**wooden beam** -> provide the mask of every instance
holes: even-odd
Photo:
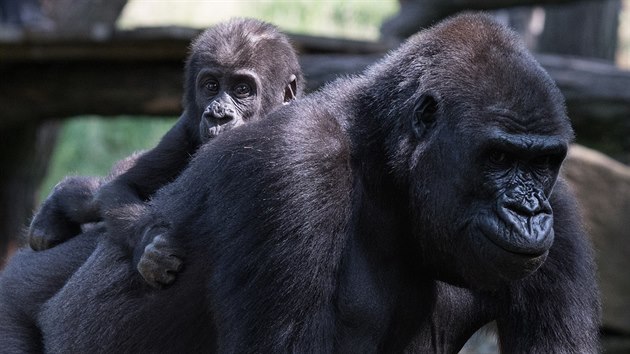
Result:
[[[198,29],[173,26],[169,27],[145,28],[115,32],[111,37],[99,40],[73,35],[38,33],[26,34],[19,38],[0,40],[0,56],[2,63],[58,60],[69,61],[96,60],[126,61],[135,60],[149,61],[172,60],[183,60],[187,52],[190,41],[202,32]],[[386,52],[389,48],[385,43],[338,38],[292,34],[288,34],[290,39],[296,50],[303,54],[312,53],[321,53],[369,54]]]
[[[146,31],[122,32],[108,40],[99,42],[53,38],[29,38],[19,42],[0,43],[0,105],[3,109],[0,125],[33,119],[61,118],[80,114],[119,115],[178,115],[181,110],[180,101],[182,94],[183,65],[189,42],[199,31],[168,28],[160,31]],[[590,133],[595,125],[610,133],[610,127],[620,134],[630,135],[630,74],[607,63],[563,56],[537,55],[538,59],[556,81],[567,98],[569,112],[578,129]],[[381,43],[292,35],[292,41],[301,54],[300,58],[307,80],[308,89],[313,90],[340,75],[358,73],[386,52],[387,46]]]
[[[616,157],[622,157],[623,161],[627,161],[630,147],[630,71],[622,70],[604,61],[587,60],[569,56],[549,55],[536,55],[539,61],[557,83],[566,98],[568,113],[573,123],[578,141],[583,144],[589,146]]]

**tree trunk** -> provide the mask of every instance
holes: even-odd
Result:
[[[542,53],[559,54],[601,59],[612,63],[615,59],[618,37],[619,16],[621,5],[620,0],[610,0],[606,1],[584,1],[562,6],[548,6],[544,8],[545,14],[545,27],[536,44],[537,50]],[[588,100],[584,100],[582,107],[569,107],[569,114],[576,129],[579,133],[578,138],[581,143],[605,152],[624,162],[630,160],[630,137],[620,131],[630,125],[628,119],[620,120],[614,129],[609,125],[592,118],[596,116],[591,108]],[[603,86],[597,87],[594,77],[589,85],[598,92],[628,92],[627,87]],[[614,109],[616,101],[611,101],[608,107]],[[570,91],[565,93],[568,99],[571,94]],[[598,97],[595,92],[590,97]]]
[[[381,28],[381,33],[384,39],[397,40],[403,39],[424,28],[428,27],[433,24],[444,18],[459,12],[467,10],[494,10],[511,7],[571,3],[579,0],[399,0],[400,6],[400,10],[396,15],[384,22]],[[594,2],[605,2],[608,0],[594,0]]]
[[[17,240],[27,225],[27,221],[32,214],[36,202],[35,197],[37,190],[46,172],[51,153],[55,145],[59,123],[55,121],[49,121],[45,123],[37,123],[32,121],[0,127],[0,138],[3,146],[0,150],[0,162],[2,166],[0,173],[0,267],[2,263],[2,257],[6,255],[8,249],[15,245],[12,241]]]
[[[127,0],[47,0],[45,3],[45,9],[49,16],[55,23],[55,32],[75,36],[85,36],[97,38],[107,37],[112,33],[115,23],[127,2]]]
[[[51,152],[54,148],[58,127],[56,122],[39,123],[33,120],[22,120],[15,117],[8,117],[14,119],[12,123],[0,125],[0,138],[3,144],[0,148],[0,162],[2,166],[0,177],[0,267],[2,263],[2,257],[6,255],[12,240],[16,240],[21,233],[35,206],[35,196],[47,169]],[[110,36],[114,28],[115,22],[128,0],[47,0],[44,4],[46,13],[54,23],[54,31],[59,34],[77,37],[106,38]],[[6,107],[15,106],[17,102],[10,102]],[[24,2],[20,4],[23,8],[28,3]],[[28,82],[38,82],[38,80],[29,80]],[[23,75],[23,72],[13,74]]]
[[[619,15],[621,8],[620,0],[609,0],[607,1],[586,1],[560,6],[551,5],[545,7],[545,28],[538,40],[537,51],[544,53],[548,53],[580,56],[590,58],[596,58],[614,61],[615,57],[618,39]]]

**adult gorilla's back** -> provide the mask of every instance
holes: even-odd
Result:
[[[169,218],[173,232],[188,253],[187,266],[173,286],[163,291],[145,288],[135,280],[127,254],[109,241],[101,243],[93,255],[46,307],[40,321],[47,350],[54,352],[111,351],[328,352],[356,352],[416,350],[420,352],[456,352],[477,328],[496,319],[502,348],[506,352],[597,352],[598,301],[591,252],[564,184],[555,180],[572,134],[559,90],[512,33],[485,16],[467,15],[452,19],[418,35],[361,76],[336,81],[319,92],[279,110],[266,120],[229,132],[201,150],[181,177],[158,194],[146,219]]]
[[[333,103],[326,93],[320,93],[299,104],[293,103],[282,113],[269,117],[268,123],[253,129],[244,126],[226,134],[231,138],[218,137],[212,144],[202,147],[183,176],[160,192],[154,201],[152,214],[141,219],[139,224],[150,224],[166,215],[172,223],[172,229],[187,251],[186,267],[173,285],[163,290],[151,289],[139,280],[126,249],[116,240],[125,238],[124,231],[104,237],[93,254],[60,292],[47,302],[40,319],[46,349],[52,352],[93,352],[95,347],[100,352],[204,352],[216,349],[215,338],[220,338],[219,347],[238,344],[238,351],[246,349],[238,343],[249,337],[253,340],[262,334],[254,333],[273,330],[250,324],[255,318],[246,318],[238,313],[231,313],[230,308],[238,304],[237,312],[258,313],[264,308],[248,300],[282,301],[296,309],[317,306],[306,294],[314,284],[287,283],[280,288],[268,286],[268,282],[289,281],[301,269],[315,277],[338,256],[320,235],[340,235],[342,225],[349,213],[340,213],[328,206],[348,203],[351,178],[342,176],[349,168],[347,161],[337,165],[349,150],[339,125],[325,115],[320,119],[292,119],[302,108],[317,105],[320,99]],[[263,315],[271,320],[269,326],[283,326],[284,313],[272,311]],[[303,298],[293,298],[293,291],[284,293],[283,286],[302,287]],[[333,185],[319,183],[322,172],[335,181]],[[317,257],[306,263],[304,257],[317,249]],[[260,339],[275,341],[264,336],[256,340],[255,347],[265,348]],[[284,242],[287,250],[277,250],[273,244]],[[226,322],[235,322],[239,329],[224,326]],[[310,214],[310,222],[303,223],[304,214]],[[242,283],[252,275],[257,279]],[[228,312],[217,311],[217,305]],[[272,198],[260,197],[268,193]]]

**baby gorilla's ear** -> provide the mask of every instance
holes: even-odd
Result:
[[[295,75],[291,75],[289,82],[286,86],[284,92],[284,97],[283,102],[286,104],[291,102],[291,101],[296,99],[297,85],[297,79]]]

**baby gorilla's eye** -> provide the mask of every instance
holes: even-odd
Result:
[[[204,88],[208,93],[213,95],[217,93],[219,90],[219,84],[217,81],[213,80],[209,80],[204,84]]]
[[[237,98],[244,98],[250,95],[251,91],[251,87],[247,84],[245,83],[241,83],[237,85],[236,85],[234,89],[234,92]]]

